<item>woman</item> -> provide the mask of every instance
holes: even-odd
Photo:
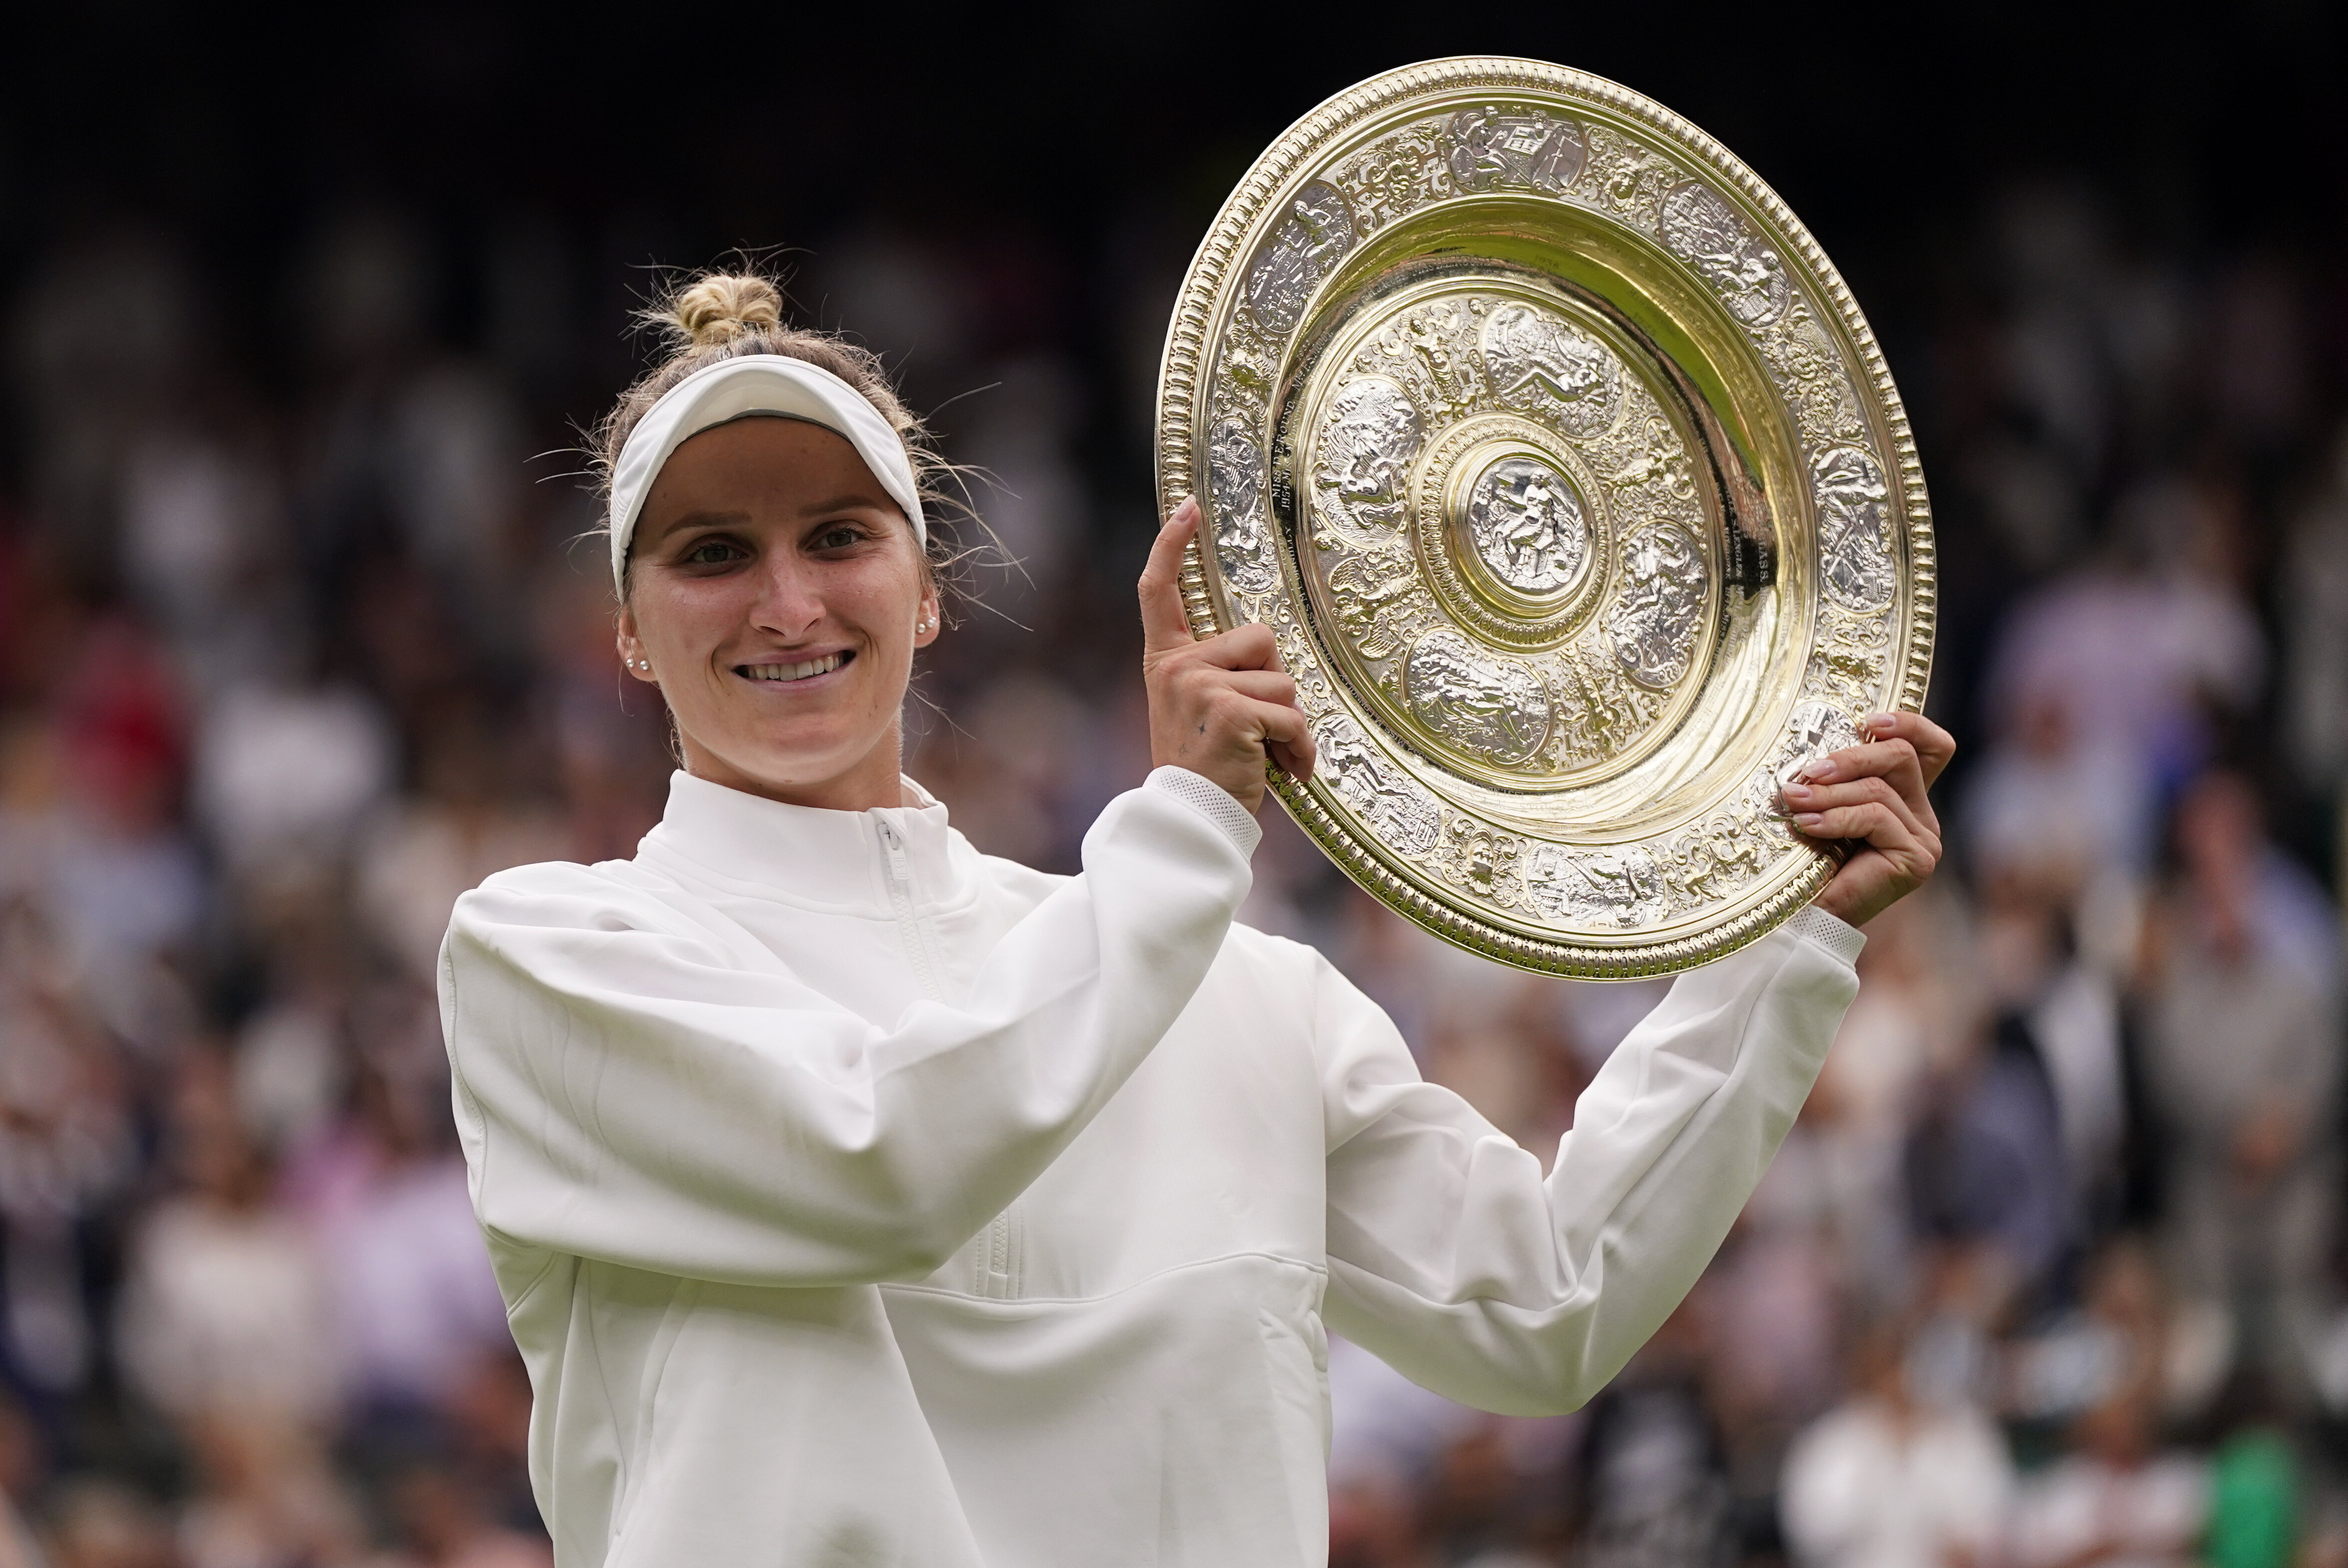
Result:
[[[667,701],[683,758],[664,818],[630,861],[502,872],[458,903],[441,961],[442,1006],[474,1198],[535,1387],[532,1476],[562,1563],[1036,1565],[1311,1564],[1325,1554],[1323,1323],[1439,1392],[1498,1411],[1569,1410],[1601,1386],[1682,1297],[1725,1233],[1798,1108],[1855,987],[1856,925],[1930,875],[1940,844],[1924,790],[1950,742],[1913,715],[1891,717],[1790,799],[1806,831],[1867,840],[1811,911],[1734,957],[1684,978],[1592,1082],[1550,1175],[1447,1090],[1422,1083],[1392,1024],[1312,950],[1237,926],[1268,760],[1303,777],[1313,745],[1263,627],[1191,641],[1176,580],[1198,513],[1186,502],[1164,526],[1140,584],[1154,773],[1101,813],[1071,879],[977,855],[900,767],[900,713],[914,653],[939,634],[916,432],[870,356],[780,325],[778,295],[756,278],[709,276],[673,303],[679,351],[627,394],[605,429],[620,655]]]

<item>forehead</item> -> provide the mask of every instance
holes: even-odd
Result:
[[[654,526],[683,514],[710,511],[792,513],[828,506],[848,498],[895,511],[894,503],[852,445],[839,433],[808,421],[783,416],[756,414],[698,432],[679,445],[662,469],[646,496],[643,521]]]

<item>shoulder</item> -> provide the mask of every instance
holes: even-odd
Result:
[[[706,934],[689,910],[690,899],[654,872],[634,862],[615,861],[589,865],[565,861],[541,862],[500,871],[457,899],[443,951],[461,964],[469,954],[493,953],[510,957],[551,944],[568,950],[582,942],[594,946],[623,934],[638,933],[697,940]]]

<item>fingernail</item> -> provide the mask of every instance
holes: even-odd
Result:
[[[1814,792],[1810,787],[1799,782],[1791,782],[1784,785],[1782,792],[1788,800],[1797,801],[1804,801],[1811,798]]]
[[[1795,826],[1806,831],[1814,831],[1822,826],[1824,819],[1822,813],[1813,812],[1804,812],[1795,814],[1791,820]]]
[[[1888,733],[1896,728],[1896,716],[1889,711],[1868,715],[1865,723],[1872,730]]]
[[[1836,777],[1838,770],[1836,763],[1829,758],[1821,758],[1811,762],[1805,767],[1799,775],[1801,779],[1815,782],[1829,781]]]

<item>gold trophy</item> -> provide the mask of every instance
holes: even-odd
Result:
[[[1194,631],[1269,624],[1320,745],[1313,779],[1272,782],[1299,824],[1370,893],[1443,938],[1517,967],[1596,979],[1671,973],[1706,962],[1763,934],[1817,894],[1835,861],[1786,826],[1777,787],[1813,757],[1851,743],[1864,714],[1922,705],[1934,623],[1934,549],[1928,504],[1906,417],[1872,334],[1839,275],[1786,204],[1722,146],[1662,106],[1606,80],[1534,60],[1463,57],[1375,77],[1313,109],[1259,158],[1221,210],[1185,277],[1160,369],[1157,469],[1162,508],[1197,492],[1205,520],[1184,583]]]

